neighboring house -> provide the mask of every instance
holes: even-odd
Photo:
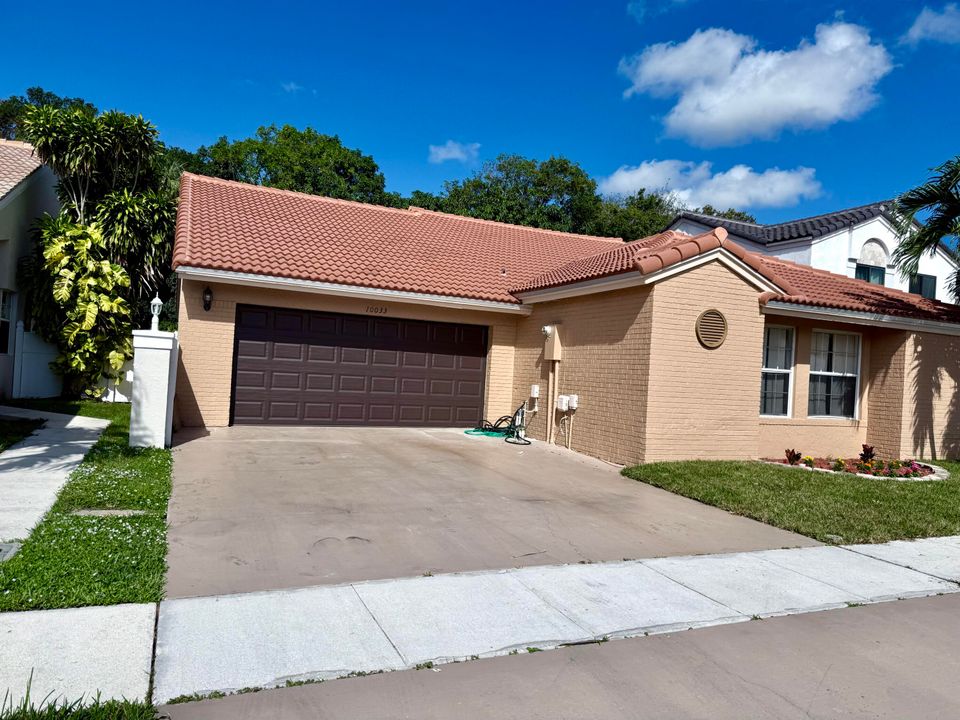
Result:
[[[918,273],[911,277],[902,277],[891,259],[899,243],[891,211],[892,201],[884,201],[807,218],[769,225],[746,223],[688,211],[681,212],[667,228],[695,235],[719,227],[725,228],[731,239],[749,250],[780,257],[817,268],[947,302],[955,302],[948,289],[949,278],[956,274],[958,265],[947,248],[941,247],[934,255],[924,255],[920,260]]]
[[[37,218],[47,212],[53,214],[59,210],[55,174],[35,156],[32,146],[21,142],[0,139],[0,398],[59,395],[60,381],[46,366],[56,354],[55,350],[28,331],[18,346],[17,322],[24,319],[26,309],[18,291],[16,278],[18,261],[32,252],[31,228]],[[18,369],[16,360],[18,353],[22,361]],[[22,370],[15,376],[16,369]]]
[[[186,174],[182,181],[173,263],[180,280],[179,334],[182,351],[176,403],[183,424],[473,426],[483,418],[493,420],[527,404],[528,433],[619,464],[682,458],[780,457],[787,446],[814,455],[854,456],[868,442],[885,458],[960,454],[960,307],[748,251],[719,228],[694,236],[672,231],[631,243],[501,224],[413,208],[394,209],[258,187]],[[575,412],[554,411],[557,396],[576,394],[580,401]]]

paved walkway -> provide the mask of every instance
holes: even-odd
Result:
[[[25,539],[54,503],[59,492],[73,471],[109,424],[108,420],[0,406],[0,416],[20,418],[37,418],[45,420],[45,424],[32,435],[0,454],[0,541]]]
[[[129,604],[115,606],[0,613],[0,698],[9,693],[7,703],[17,706],[29,687],[31,700],[37,704],[45,700],[92,698],[99,692],[102,699],[123,698],[142,700],[148,695],[156,610],[156,604]]]
[[[155,665],[154,700],[161,703],[180,695],[283,685],[290,681],[336,678],[354,673],[409,668],[419,665],[502,655],[532,647],[546,648],[607,638],[636,636],[905,598],[957,592],[960,588],[960,536],[878,546],[814,547],[707,556],[672,557],[629,562],[555,566],[378,581],[280,591],[169,600],[160,604]]]

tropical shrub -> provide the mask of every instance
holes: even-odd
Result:
[[[99,395],[103,390],[98,387],[101,376],[116,377],[125,361],[132,355],[129,305],[120,293],[130,285],[129,276],[123,268],[108,260],[102,233],[98,225],[81,225],[59,218],[46,218],[41,222],[39,234],[47,277],[51,279],[50,294],[63,320],[56,331],[60,353],[52,366],[69,384],[67,389],[71,394],[80,393]]]
[[[793,449],[785,449],[785,456],[787,463],[791,465],[795,465],[799,463],[801,459],[801,453]]]

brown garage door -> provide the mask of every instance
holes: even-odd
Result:
[[[453,324],[274,308],[239,306],[237,311],[232,418],[238,424],[474,426],[482,419],[487,335],[485,326]]]

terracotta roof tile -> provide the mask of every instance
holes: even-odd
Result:
[[[784,294],[764,293],[760,299],[763,304],[773,301],[925,320],[960,323],[960,306],[924,298],[918,295],[866,282],[773,257],[756,255],[763,267],[762,273],[770,278],[779,278],[776,284],[782,288],[789,287],[789,292]]]
[[[722,226],[695,237],[672,230],[633,242],[541,230],[416,209],[402,210],[271,189],[188,174],[183,175],[174,249],[174,267],[189,266],[378,288],[518,303],[514,294],[633,272],[644,276],[721,247],[781,290],[759,294],[761,304],[774,301],[911,318],[960,323],[960,307],[746,250],[728,238]]]
[[[552,267],[623,244],[621,239],[586,236],[517,226],[418,209],[395,209],[226,181],[187,173],[182,178],[173,260],[174,267],[189,266],[377,288],[517,303],[509,289]]]
[[[23,142],[0,139],[0,198],[5,196],[43,164],[34,153],[33,147],[27,143]]]

